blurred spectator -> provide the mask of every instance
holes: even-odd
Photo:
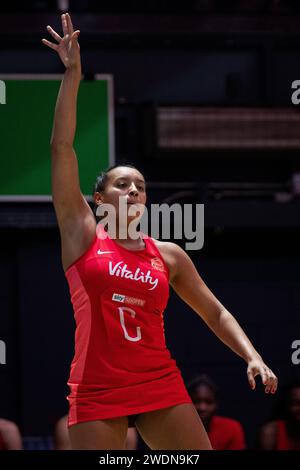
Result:
[[[218,405],[218,393],[217,388],[213,381],[206,375],[203,374],[196,377],[187,385],[187,389],[207,432],[212,445],[213,449],[218,450],[240,450],[245,449],[245,438],[243,428],[239,422],[231,418],[219,416],[216,413]]]
[[[277,404],[277,408],[273,414],[274,419],[262,426],[259,435],[259,447],[263,450],[300,450],[300,381],[297,381],[283,389],[281,399]]]
[[[12,421],[0,418],[0,450],[22,450],[23,446],[22,445],[22,440],[20,432],[18,426]]]

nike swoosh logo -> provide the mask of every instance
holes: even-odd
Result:
[[[100,248],[97,252],[97,254],[101,255],[104,254],[115,253],[112,251],[101,251]]]

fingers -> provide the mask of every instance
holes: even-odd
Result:
[[[251,388],[254,390],[256,386],[255,379],[256,375],[260,375],[262,380],[263,385],[265,385],[265,393],[270,393],[270,391],[273,395],[276,391],[278,386],[278,380],[274,373],[267,366],[264,366],[260,367],[251,367],[247,370],[248,380]]]
[[[273,376],[274,374],[273,383],[271,390],[271,393],[274,394],[276,393],[278,386],[278,379],[275,375],[274,373]]]
[[[75,33],[74,32],[73,26],[70,15],[67,13],[61,15],[62,26],[64,38],[65,39],[69,40],[71,36],[71,39],[77,38],[80,32],[79,30],[75,31]],[[47,30],[55,40],[59,43],[61,42],[63,38],[50,26],[48,24],[47,29]],[[56,50],[53,43],[50,42],[43,38],[42,42],[48,46]],[[75,35],[73,38],[73,34],[76,34]]]
[[[274,394],[276,392],[278,384],[278,379],[270,368],[260,359],[255,359],[248,362],[247,374],[249,383],[251,388],[255,389],[256,386],[255,381],[255,377],[260,374],[262,381],[263,385],[265,385],[265,393],[270,393]]]
[[[260,374],[262,381],[263,384],[266,385],[267,385],[268,379],[268,369],[266,368],[260,368],[258,373]]]
[[[73,25],[69,13],[67,13],[65,14],[68,28],[68,34],[72,36],[72,35],[74,31]]]
[[[274,373],[269,369],[267,368],[265,372],[266,376],[267,376],[266,381],[265,383],[264,381],[264,385],[266,385],[265,389],[265,393],[270,393],[270,391],[273,395],[276,392],[278,384],[278,380]]]
[[[51,35],[58,43],[61,42],[62,39],[60,35],[54,30],[53,29],[52,27],[48,25],[47,28],[47,30]]]
[[[62,39],[61,37],[52,27],[48,25],[47,28],[47,30],[55,40],[59,43],[63,40]],[[43,44],[44,44],[51,48],[57,51],[58,45],[51,42],[46,39],[43,38],[42,40]]]
[[[62,14],[61,16],[62,26],[64,36],[68,35],[69,33],[68,29],[68,25],[67,21],[66,14]]]
[[[80,32],[79,30],[75,30],[77,31],[73,32],[71,39],[71,41],[77,40],[80,33]]]
[[[42,40],[43,44],[44,44],[53,49],[56,51],[57,51],[58,47],[58,45],[53,43],[52,43],[46,39],[43,38]]]
[[[256,388],[255,376],[253,372],[251,371],[253,370],[248,370],[247,373],[248,377],[248,381],[250,386],[253,390]]]

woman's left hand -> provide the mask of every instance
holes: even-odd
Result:
[[[261,358],[255,358],[248,362],[247,374],[249,383],[251,388],[254,389],[256,388],[256,384],[255,377],[259,375],[261,376],[262,382],[265,387],[265,394],[270,392],[273,394],[276,392],[278,384],[278,380],[276,376],[273,372],[264,362]]]

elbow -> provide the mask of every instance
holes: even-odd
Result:
[[[208,319],[207,323],[210,328],[214,331],[219,331],[223,324],[227,319],[227,313],[225,309],[221,309],[217,308],[218,309],[213,310],[209,316],[208,314]]]

